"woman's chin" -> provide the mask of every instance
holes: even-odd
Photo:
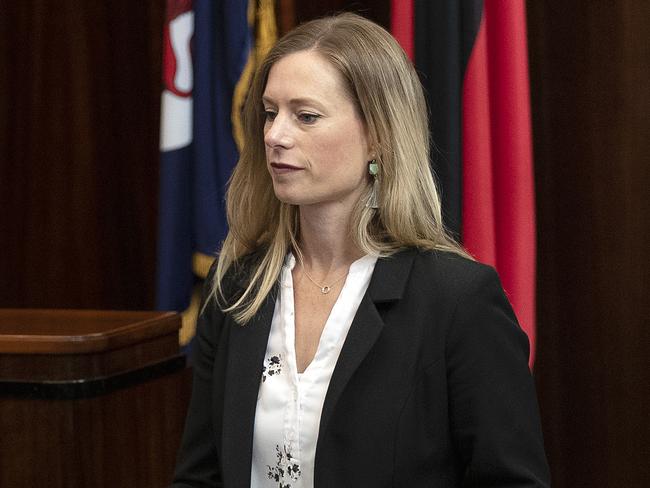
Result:
[[[305,198],[300,198],[294,195],[279,192],[275,192],[276,198],[281,202],[285,204],[291,205],[295,205],[297,206],[305,204]]]
[[[279,188],[274,185],[274,192],[277,199],[283,203],[296,206],[303,205],[307,205],[317,203],[317,199],[312,196],[311,197],[299,192],[292,191],[286,188]]]

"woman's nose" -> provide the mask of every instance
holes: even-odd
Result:
[[[289,121],[284,117],[278,114],[271,120],[267,120],[265,127],[264,142],[269,147],[282,147],[286,148],[291,146],[292,140],[290,133]]]

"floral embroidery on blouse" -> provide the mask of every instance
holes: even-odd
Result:
[[[268,478],[278,483],[278,488],[291,488],[292,486],[290,482],[299,480],[301,473],[299,464],[295,462],[291,452],[291,448],[285,444],[281,450],[279,445],[276,445],[276,453],[277,459],[275,468],[267,465],[268,471]]]
[[[262,369],[262,381],[265,382],[268,376],[278,375],[281,373],[282,363],[282,354],[270,356],[266,361],[266,365]]]

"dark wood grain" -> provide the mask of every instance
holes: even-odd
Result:
[[[120,487],[161,488],[170,484],[190,393],[191,375],[189,368],[105,395],[75,400],[49,400],[15,397],[0,397],[0,486],[16,488],[107,488]]]
[[[390,1],[386,0],[361,0],[357,1],[343,0],[324,0],[316,2],[295,2],[295,20],[297,24],[312,19],[345,11],[352,11],[360,14],[388,28],[390,21]]]
[[[164,1],[157,0],[104,2],[77,0],[47,1],[2,1],[0,20],[0,212],[0,307],[51,308],[151,309],[154,302],[158,169],[158,137]]]
[[[584,486],[639,487],[650,486],[650,433],[647,410],[650,400],[650,369],[647,362],[650,355],[650,258],[650,170],[647,143],[650,138],[650,94],[648,78],[650,71],[650,9],[645,2],[626,0],[618,2],[566,3],[528,1],[528,15],[538,222],[538,353],[536,371],[547,448],[556,488]]]
[[[281,36],[291,30],[295,25],[295,0],[275,0],[275,9],[278,23],[278,34]]]

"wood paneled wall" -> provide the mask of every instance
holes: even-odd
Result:
[[[138,1],[116,0],[110,2],[77,0],[46,2],[36,0],[2,1],[0,9],[0,257],[0,307],[51,307],[140,309],[153,307],[157,208],[158,164],[158,131],[164,2],[157,0]]]
[[[650,335],[650,160],[647,155],[650,136],[650,48],[650,8],[646,2],[623,0],[616,2],[528,2],[528,18],[538,219],[538,354],[536,370],[547,447],[556,487],[606,486],[611,487],[650,487],[650,433],[647,413],[650,402]]]
[[[344,11],[352,11],[364,16],[388,28],[390,21],[390,1],[386,0],[366,0],[360,1],[338,0],[325,0],[317,2],[301,2],[295,1],[294,5],[295,17],[295,22],[299,23],[326,15]]]

